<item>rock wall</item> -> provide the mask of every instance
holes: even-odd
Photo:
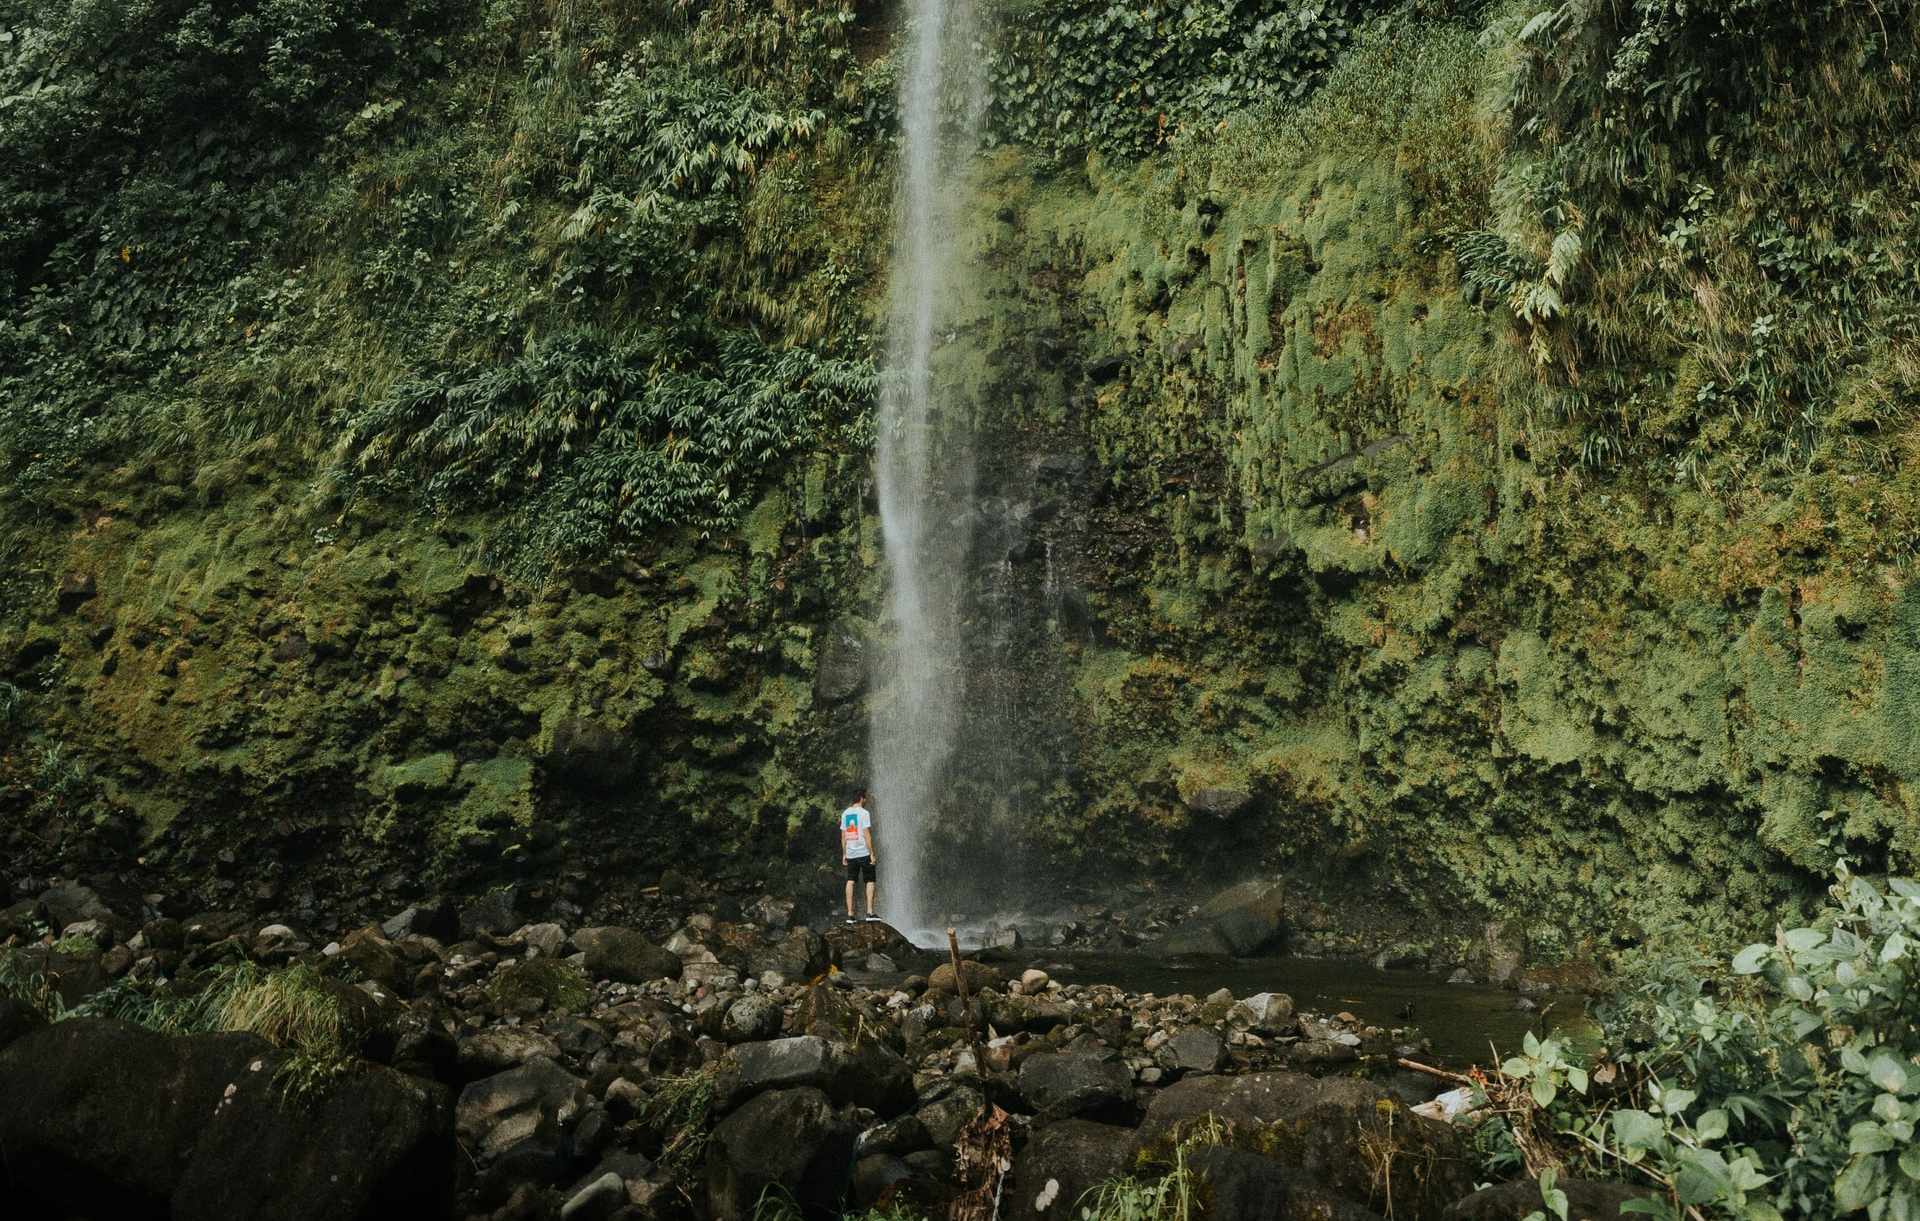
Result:
[[[968,245],[976,275],[941,376],[981,436],[968,625],[973,656],[953,797],[937,835],[981,884],[973,902],[1123,876],[1176,882],[1270,868],[1425,904],[1522,912],[1540,941],[1672,922],[1748,924],[1810,892],[1838,854],[1869,870],[1912,867],[1920,835],[1920,581],[1874,546],[1873,497],[1891,503],[1903,480],[1818,472],[1733,500],[1653,475],[1604,478],[1564,459],[1568,429],[1540,413],[1528,330],[1464,281],[1450,238],[1488,218],[1504,148],[1470,101],[1485,66],[1476,29],[1444,22],[1413,39],[1363,47],[1378,91],[1363,122],[1225,123],[1136,162],[1056,163],[1012,149],[983,154]],[[256,445],[218,471],[157,458],[91,474],[68,490],[65,517],[36,529],[0,606],[5,844],[22,869],[122,868],[135,857],[222,902],[384,908],[406,893],[524,880],[572,896],[655,881],[666,868],[818,879],[831,854],[829,816],[864,771],[867,649],[879,633],[878,544],[866,463],[825,443],[772,478],[737,533],[667,532],[531,587],[486,559],[487,518],[426,516],[370,497],[334,518],[303,497],[315,465]]]

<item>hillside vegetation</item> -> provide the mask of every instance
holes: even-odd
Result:
[[[1016,759],[960,778],[968,798],[941,835],[989,841],[1030,866],[1180,870],[1222,850],[1277,868],[1336,860],[1357,882],[1431,902],[1537,915],[1537,941],[1685,920],[1712,929],[1768,922],[1845,857],[1861,872],[1913,868],[1920,844],[1920,304],[1915,11],[1905,0],[1564,3],[995,0],[982,6],[984,113],[966,315],[941,376],[983,439],[975,622],[985,641],[964,760]],[[370,879],[423,872],[438,885],[656,874],[663,865],[806,873],[824,853],[823,813],[864,766],[864,653],[883,631],[868,464],[887,274],[899,11],[833,0],[87,0],[0,0],[0,825],[20,860],[146,861],[230,899],[364,896]]]

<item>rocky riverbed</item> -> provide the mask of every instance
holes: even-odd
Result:
[[[71,883],[48,886],[0,912],[7,995],[0,1006],[0,1142],[10,1194],[47,1216],[567,1218],[744,1217],[779,1206],[822,1217],[883,1206],[934,1217],[974,1200],[999,1217],[1077,1217],[1083,1193],[1122,1176],[1192,1175],[1213,1218],[1497,1216],[1460,1133],[1415,1111],[1446,1084],[1394,1066],[1430,1052],[1418,1029],[1299,1009],[1284,993],[1168,995],[1072,981],[1015,947],[954,963],[915,947],[884,923],[804,927],[787,901],[764,897],[733,921],[664,900],[641,927],[524,922],[507,895],[412,907],[378,924],[333,933],[214,911],[174,919]],[[240,972],[258,994],[291,999],[276,1020],[248,1021],[194,1000]],[[305,1031],[317,1021],[342,1053],[317,1069]],[[1237,916],[1195,916],[1255,936]]]

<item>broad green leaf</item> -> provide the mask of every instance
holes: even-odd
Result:
[[[1772,1177],[1761,1173],[1753,1157],[1749,1155],[1742,1155],[1731,1162],[1728,1167],[1729,1176],[1735,1190],[1742,1193],[1756,1190],[1770,1181]]]
[[[1695,1134],[1702,1142],[1709,1142],[1723,1138],[1728,1130],[1728,1117],[1726,1111],[1716,1108],[1704,1112],[1695,1124]]]
[[[1788,977],[1785,981],[1786,990],[1794,999],[1804,1002],[1811,1001],[1814,996],[1814,990],[1810,983],[1802,976],[1796,974]]]
[[[1507,1076],[1519,1079],[1524,1079],[1531,1075],[1532,1068],[1531,1061],[1518,1057],[1507,1059],[1501,1066],[1501,1072]]]
[[[1586,1069],[1576,1066],[1570,1066],[1567,1071],[1568,1083],[1579,1093],[1585,1096],[1589,1087],[1589,1077]]]
[[[1897,1097],[1891,1094],[1882,1093],[1874,1100],[1873,1113],[1876,1118],[1884,1122],[1899,1121],[1904,1110]]]
[[[1847,1072],[1861,1076],[1867,1076],[1870,1070],[1868,1060],[1857,1047],[1849,1045],[1842,1048],[1839,1053],[1841,1065]]]
[[[1523,1042],[1523,1050],[1526,1055],[1532,1057],[1539,1057],[1541,1046],[1539,1041],[1533,1032],[1530,1030],[1524,1033]]]
[[[1658,1118],[1645,1111],[1634,1109],[1623,1109],[1613,1113],[1611,1120],[1615,1137],[1620,1145],[1647,1149],[1657,1148],[1664,1144],[1664,1127]]]
[[[1762,944],[1751,944],[1742,949],[1732,960],[1732,970],[1738,974],[1753,974],[1759,972],[1772,953],[1772,947]]]
[[[1898,895],[1916,901],[1920,901],[1920,883],[1910,879],[1895,877],[1887,878],[1888,886]]]
[[[1896,932],[1889,936],[1879,952],[1878,961],[1884,964],[1896,961],[1905,956],[1908,948],[1908,940],[1902,933]]]
[[[1880,1177],[1880,1159],[1876,1156],[1860,1156],[1851,1161],[1835,1180],[1833,1189],[1835,1202],[1842,1213],[1854,1212],[1867,1207],[1877,1195]]]
[[[1894,1143],[1878,1123],[1871,1121],[1861,1121],[1853,1124],[1849,1130],[1849,1153],[1854,1155],[1883,1153],[1894,1149]]]
[[[1871,1059],[1868,1074],[1873,1083],[1889,1093],[1899,1094],[1905,1091],[1908,1083],[1908,1074],[1904,1066],[1893,1056],[1885,1052],[1880,1052]]]
[[[1557,1093],[1556,1087],[1548,1076],[1542,1075],[1532,1081],[1530,1089],[1531,1095],[1536,1105],[1544,1108],[1550,1105]]]
[[[1678,1115],[1695,1101],[1697,1096],[1694,1091],[1677,1088],[1671,1088],[1662,1092],[1659,1100],[1663,1111],[1668,1115]]]
[[[1796,953],[1812,950],[1827,940],[1826,934],[1817,929],[1809,928],[1798,928],[1785,931],[1782,938],[1787,950]]]
[[[1920,1145],[1910,1144],[1900,1155],[1898,1165],[1903,1174],[1909,1179],[1920,1182]]]

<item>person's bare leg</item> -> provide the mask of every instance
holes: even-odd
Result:
[[[866,906],[866,912],[869,917],[875,915],[875,905],[876,883],[872,881],[867,881],[865,890]]]
[[[855,884],[850,878],[845,885],[845,894],[846,914],[849,921],[855,917]]]

